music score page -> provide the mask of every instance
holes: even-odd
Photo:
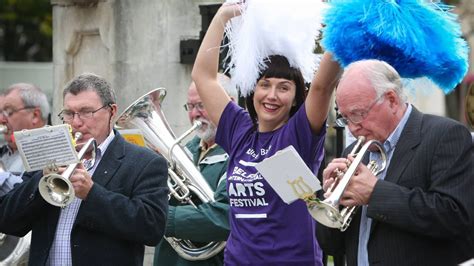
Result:
[[[61,124],[63,125],[51,126],[29,130],[18,131],[14,132],[15,141],[23,161],[24,166],[26,171],[33,171],[40,170],[53,163],[57,165],[57,166],[66,165],[79,162],[71,134],[70,126],[66,124]]]

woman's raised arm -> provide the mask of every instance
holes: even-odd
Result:
[[[220,46],[222,41],[226,23],[234,16],[240,15],[240,6],[236,4],[223,4],[214,17],[203,40],[197,55],[192,72],[192,78],[195,83],[201,99],[208,113],[210,118],[215,125],[218,125],[219,120],[225,107],[231,99],[219,83],[217,78]]]
[[[336,86],[342,71],[338,63],[334,60],[329,52],[325,52],[322,59],[318,70],[315,74],[313,78],[309,92],[305,101],[306,112],[312,129],[314,133],[319,133],[325,122],[328,115],[331,97],[333,91]]]

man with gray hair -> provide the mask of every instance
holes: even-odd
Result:
[[[341,249],[345,252],[348,265],[456,265],[472,257],[473,251],[474,198],[471,191],[474,186],[474,158],[470,132],[465,126],[458,122],[447,118],[421,113],[412,105],[406,102],[400,77],[396,70],[385,62],[376,60],[364,60],[350,64],[346,69],[336,90],[336,100],[340,113],[354,137],[363,137],[367,140],[377,140],[383,145],[386,156],[386,168],[377,176],[362,163],[357,167],[339,201],[342,206],[359,206],[347,230],[342,233],[337,229],[331,229],[318,226],[318,239],[323,249],[328,255]],[[354,156],[346,157],[355,144],[351,144],[345,151],[343,158],[335,158],[323,172],[323,189],[327,192],[325,196],[330,196],[328,190],[334,182],[339,172],[346,172]],[[383,160],[381,153],[370,147],[365,159],[376,162],[380,167]]]
[[[71,126],[73,135],[81,132],[82,138],[77,141],[79,147],[92,138],[98,144],[85,152],[84,160],[76,166],[73,172],[68,178],[74,190],[75,197],[71,203],[62,209],[49,204],[42,198],[38,190],[38,185],[44,173],[40,171],[24,174],[31,176],[0,200],[0,232],[21,236],[32,229],[32,239],[29,261],[29,265],[143,265],[144,253],[144,245],[155,245],[162,239],[166,220],[168,200],[168,188],[166,184],[168,170],[166,160],[160,155],[148,149],[126,142],[113,127],[118,108],[116,102],[115,93],[110,84],[103,78],[94,74],[87,73],[78,76],[67,84],[63,92],[63,109],[58,115],[63,122]],[[60,167],[57,174],[62,174],[67,167]]]
[[[24,83],[17,83],[8,87],[2,94],[4,98],[0,104],[0,123],[7,129],[3,134],[7,145],[2,149],[0,161],[5,169],[5,172],[0,173],[0,196],[12,189],[15,183],[21,182],[21,176],[24,170],[23,164],[15,142],[13,136],[13,132],[25,129],[30,129],[39,128],[47,125],[50,112],[50,106],[46,94],[38,87],[32,84]]]
[[[195,137],[185,145],[194,163],[215,193],[214,194],[215,202],[201,204],[196,207],[189,205],[180,205],[173,198],[170,202],[167,225],[165,235],[171,237],[192,241],[196,246],[201,246],[210,242],[222,242],[226,240],[230,231],[228,220],[229,201],[226,190],[226,175],[228,154],[220,146],[215,143],[216,127],[209,119],[208,114],[202,103],[194,82],[191,83],[188,89],[187,101],[183,108],[187,111],[191,124],[199,120],[203,125],[197,132]],[[211,257],[195,261],[191,261],[180,257],[164,239],[155,249],[154,265],[223,265],[223,251]],[[237,99],[237,90],[232,85],[229,78],[223,74],[218,74],[219,81],[233,100]]]

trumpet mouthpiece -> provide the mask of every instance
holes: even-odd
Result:
[[[5,125],[0,125],[0,134],[3,134],[7,132],[8,130],[7,126]]]
[[[80,132],[76,132],[74,135],[75,141],[76,141],[80,140],[83,136],[84,135]]]
[[[195,120],[194,123],[194,127],[197,129],[201,128],[203,124],[201,121],[197,120]]]

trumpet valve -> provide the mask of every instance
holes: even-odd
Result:
[[[43,170],[43,174],[46,175],[54,173],[57,173],[59,170],[57,165],[53,162],[52,163],[48,163],[44,169]]]
[[[335,174],[334,181],[328,189],[329,192],[333,192],[335,188],[336,188],[344,174],[344,171],[342,171],[338,168],[337,167],[334,171]]]
[[[368,169],[373,173],[374,173],[378,170],[378,166],[376,162],[377,161],[370,161],[368,165],[367,166]]]

